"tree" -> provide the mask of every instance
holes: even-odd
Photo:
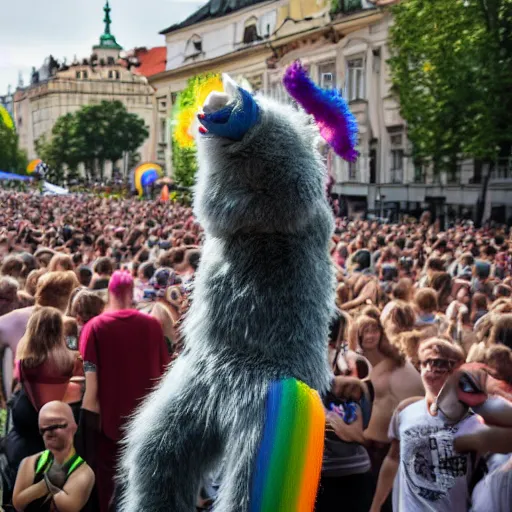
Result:
[[[409,138],[413,145],[413,158],[420,163],[430,165],[434,174],[444,172],[455,173],[461,156],[485,162],[489,171],[483,184],[482,197],[484,197],[493,164],[499,156],[510,155],[512,135],[509,112],[512,105],[510,94],[512,71],[512,0],[404,0],[393,7],[394,22],[390,36],[391,57],[390,64],[393,88],[400,102],[401,115],[407,123]]]
[[[109,121],[105,124],[104,143],[103,153],[106,159],[111,161],[113,165],[122,158],[124,153],[134,153],[142,144],[149,134],[143,120],[136,115],[128,112],[125,106],[119,101],[110,102],[104,101],[100,105],[104,116]]]
[[[26,169],[28,163],[26,155],[24,151],[20,150],[19,145],[19,139],[15,130],[7,126],[2,122],[0,121],[0,171],[17,173],[22,172]]]
[[[39,156],[50,168],[48,180],[58,184],[62,183],[65,177],[65,168],[67,168],[67,180],[76,178],[78,171],[78,166],[82,162],[84,153],[83,141],[77,135],[77,125],[75,116],[69,113],[59,117],[52,129],[52,135],[49,141],[44,135],[36,141],[36,151]]]
[[[191,187],[194,183],[195,174],[197,170],[197,165],[196,152],[195,148],[182,148],[173,138],[172,143],[172,153],[173,177],[177,184],[186,187]]]
[[[105,161],[111,161],[113,166],[122,158],[124,153],[134,153],[142,144],[149,134],[143,120],[135,114],[129,113],[124,105],[118,101],[103,101],[97,105],[86,105],[74,114],[69,113],[59,118],[53,128],[50,140],[42,138],[35,143],[38,154],[52,169],[52,178],[57,182],[61,182],[64,178],[64,167],[68,172],[68,180],[76,177],[79,164],[84,164],[87,179],[103,178]]]

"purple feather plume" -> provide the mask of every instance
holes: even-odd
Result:
[[[352,162],[357,159],[358,154],[356,150],[358,130],[357,121],[345,101],[337,90],[324,90],[315,85],[299,61],[297,61],[288,67],[284,75],[283,82],[287,91],[304,109],[307,113],[313,116],[322,136],[338,155],[347,161]]]

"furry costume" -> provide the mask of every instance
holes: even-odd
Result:
[[[224,85],[227,94],[212,93],[204,104],[198,143],[199,167],[194,202],[195,214],[207,233],[191,306],[185,325],[185,349],[156,391],[148,398],[129,428],[120,477],[124,490],[120,509],[126,512],[193,512],[203,476],[222,462],[224,474],[214,510],[225,512],[252,512],[311,511],[314,505],[322,459],[325,416],[317,391],[327,391],[331,377],[327,362],[327,334],[334,303],[334,277],[328,249],[334,222],[325,194],[325,168],[316,149],[318,130],[305,113],[263,97],[255,98],[226,78]],[[284,82],[291,94],[296,79],[307,76],[297,64]],[[337,138],[353,158],[346,132]],[[318,92],[309,80],[311,92]],[[324,100],[317,95],[311,102]],[[311,104],[304,107],[311,114]]]

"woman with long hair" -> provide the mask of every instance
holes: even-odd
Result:
[[[50,307],[41,307],[32,314],[28,322],[26,333],[18,344],[16,352],[16,373],[19,381],[12,400],[11,413],[13,427],[6,437],[6,455],[10,469],[16,471],[23,458],[44,450],[44,444],[38,428],[38,412],[46,403],[57,400],[69,403],[78,419],[83,390],[83,370],[82,363],[75,353],[68,349],[65,343],[65,333],[62,313],[57,309]]]
[[[35,408],[38,410],[48,402],[56,400],[71,402],[81,401],[80,390],[69,386],[71,378],[75,375],[80,374],[80,362],[74,353],[66,347],[63,317],[60,311],[51,307],[41,307],[30,317],[25,335],[18,344],[16,355],[16,372],[20,382],[24,387]]]
[[[447,308],[454,298],[451,296],[452,286],[452,279],[449,273],[445,272],[437,272],[432,275],[430,282],[430,287],[437,292],[437,296],[438,312],[445,313]]]

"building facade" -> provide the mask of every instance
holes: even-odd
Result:
[[[35,146],[36,141],[43,136],[49,137],[53,126],[59,117],[65,114],[75,112],[85,105],[97,104],[104,100],[120,100],[130,112],[136,114],[143,119],[148,128],[152,127],[154,104],[154,92],[146,77],[133,71],[120,56],[122,48],[111,33],[110,7],[107,0],[105,7],[105,29],[100,38],[99,44],[93,47],[91,57],[80,61],[76,59],[69,65],[58,63],[50,56],[38,71],[33,69],[30,86],[17,89],[14,95],[14,119],[20,139],[20,146],[27,151],[29,159],[37,157]],[[154,150],[154,141],[149,137],[139,151],[142,160],[149,160]],[[112,170],[107,166],[106,175]]]
[[[13,115],[14,107],[14,96],[11,92],[11,88],[9,85],[8,90],[6,95],[0,95],[0,106],[4,107],[12,118]]]
[[[399,212],[417,215],[426,208],[431,208],[435,214],[472,217],[476,214],[476,205],[481,193],[482,170],[474,167],[472,160],[461,162],[457,176],[432,176],[427,169],[416,168],[411,158],[412,148],[407,137],[407,127],[400,115],[399,105],[391,90],[391,81],[387,61],[390,57],[388,39],[392,18],[388,7],[397,0],[212,0],[183,22],[161,31],[166,36],[167,56],[166,70],[148,79],[155,90],[156,107],[153,126],[156,142],[155,158],[171,170],[171,110],[177,95],[185,86],[189,77],[206,72],[227,72],[238,81],[282,101],[291,101],[280,82],[284,71],[298,57],[308,67],[311,76],[320,86],[340,89],[358,120],[360,129],[358,162],[351,164],[342,161],[327,148],[323,149],[329,170],[336,182],[333,192],[338,193],[344,214],[372,213],[377,216],[396,216]],[[502,162],[490,183],[487,198],[487,213],[497,220],[505,221],[512,216],[512,161]]]

